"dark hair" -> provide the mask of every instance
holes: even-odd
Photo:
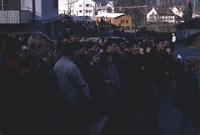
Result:
[[[156,45],[157,45],[161,42],[162,42],[166,41],[162,38],[158,37],[154,39],[155,46]]]
[[[108,52],[102,52],[100,56],[100,62],[104,67],[107,63],[107,59],[111,54]]]
[[[25,69],[29,68],[31,66],[30,63],[31,59],[33,61],[31,62],[36,62],[39,58],[39,57],[38,53],[31,49],[24,49],[20,51],[18,55],[18,59],[17,57],[20,67],[20,68]]]
[[[89,63],[92,59],[93,56],[98,54],[98,51],[96,49],[92,49],[88,51],[85,57],[85,63]]]
[[[133,47],[135,45],[139,45],[139,44],[138,40],[135,40],[133,39],[129,41],[129,47]]]
[[[94,45],[95,47],[95,43],[93,42],[86,42],[85,44],[86,50],[91,49]]]
[[[75,43],[78,50],[79,50],[84,47],[85,47],[85,43],[83,43],[79,41],[78,41],[76,42]]]
[[[73,52],[76,52],[77,48],[75,44],[73,43],[62,42],[61,45],[61,52],[63,56],[71,56],[75,53]]]

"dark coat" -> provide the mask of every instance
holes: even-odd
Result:
[[[58,94],[59,88],[58,82],[57,80],[57,76],[54,72],[45,62],[46,61],[40,60],[40,66],[38,71],[35,75],[34,77],[37,79],[38,79],[40,92],[41,96],[41,100],[43,108],[47,110],[51,110],[53,106],[54,104],[55,106],[56,96],[57,92]]]
[[[168,68],[167,57],[167,52],[164,50],[159,51],[156,49],[152,49],[151,54],[151,62],[152,78],[153,76],[152,80],[154,81],[158,81],[162,79],[165,75],[166,72],[169,72],[167,66]]]
[[[178,79],[185,70],[184,62],[181,60],[179,60],[175,62],[175,80],[179,80]]]
[[[106,100],[104,96],[105,94],[105,92],[102,86],[103,86],[99,77],[99,73],[96,67],[88,63],[87,65],[86,63],[86,71],[85,81],[88,85],[90,91],[90,95],[93,96],[93,99],[86,102],[86,113],[89,118],[96,118],[107,115],[106,114]]]
[[[196,74],[188,70],[184,72],[183,73],[177,82],[176,86],[174,90],[172,105],[175,108],[185,111],[198,111],[199,109],[199,92],[198,83],[198,79]]]

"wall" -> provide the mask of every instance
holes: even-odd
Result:
[[[128,23],[121,24],[121,26],[126,27],[132,27],[132,18],[128,16],[121,16],[117,18],[113,21],[113,24],[117,25],[115,26],[119,26],[119,25],[121,22],[121,20],[128,20]]]

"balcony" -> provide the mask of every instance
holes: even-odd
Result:
[[[26,10],[20,10],[22,11],[16,10],[0,10],[0,24],[18,24],[25,23],[29,23],[29,16],[30,12],[29,14],[30,11]]]

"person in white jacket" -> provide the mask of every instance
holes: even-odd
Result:
[[[174,33],[172,33],[172,37],[171,44],[172,44],[171,46],[172,52],[174,50],[176,39],[176,37]]]

